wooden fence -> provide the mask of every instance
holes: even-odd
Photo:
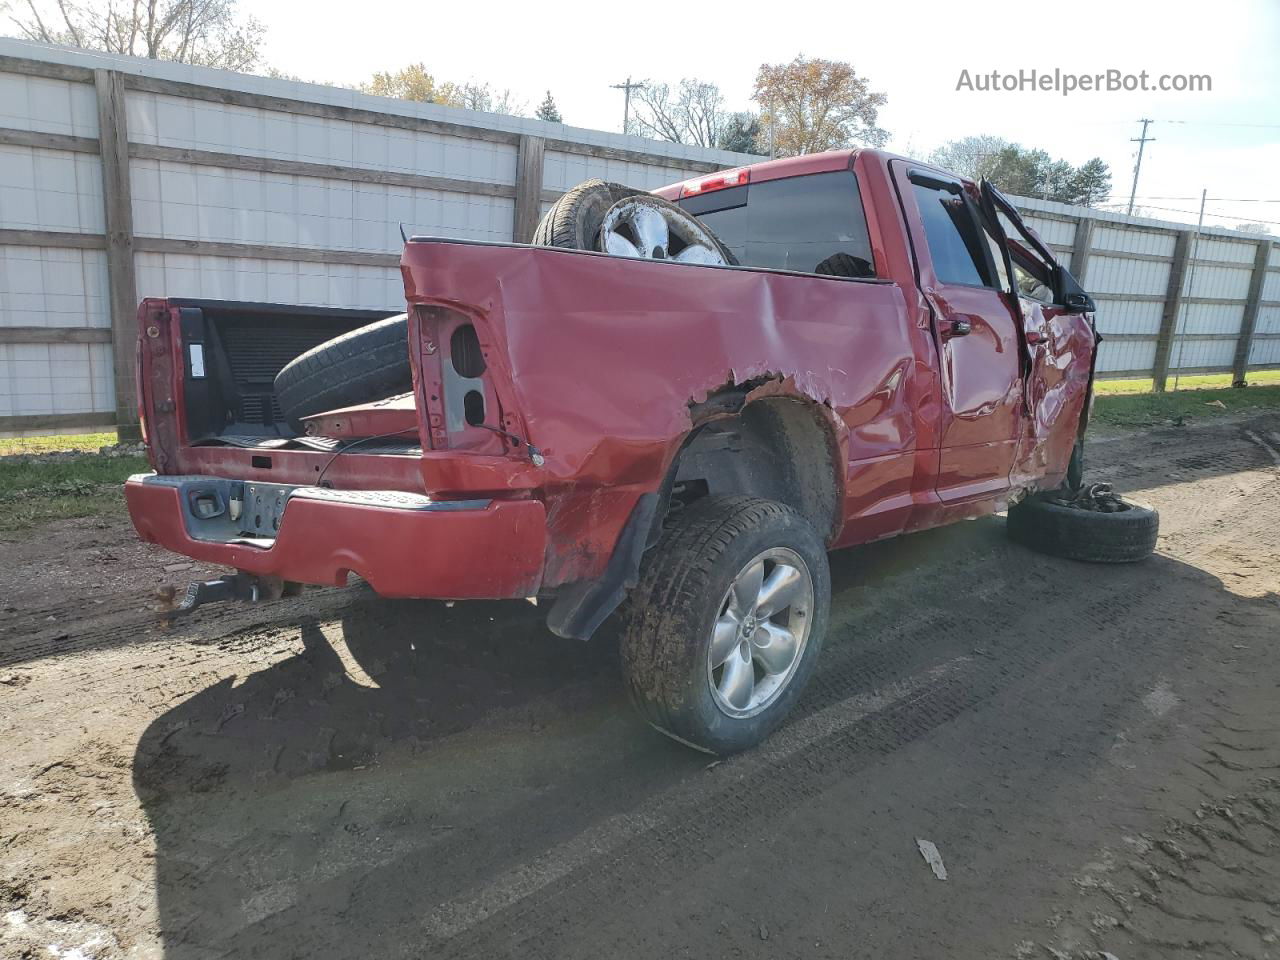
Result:
[[[485,240],[528,240],[541,214],[564,190],[594,175],[648,188],[758,158],[515,118],[381,99],[346,90],[0,39],[0,435],[117,426],[123,436],[137,434],[133,366],[136,304],[141,296],[162,295],[384,308],[402,301],[398,265],[401,230]],[[1229,370],[1242,380],[1248,367],[1280,366],[1280,262],[1273,241],[1209,230],[1195,244],[1186,228],[1030,200],[1017,201],[1035,227],[1070,263],[1099,301],[1104,343],[1101,364],[1106,376],[1153,375],[1161,386],[1170,370]]]

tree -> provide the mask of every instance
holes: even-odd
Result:
[[[716,147],[731,117],[723,108],[724,97],[715,83],[685,78],[674,89],[667,84],[646,83],[633,94],[633,129],[641,135],[672,142],[708,147]]]
[[[457,102],[449,104],[459,106],[471,110],[515,116],[525,116],[526,103],[516,100],[510,89],[496,90],[489,84],[469,81],[458,88]]]
[[[762,154],[761,127],[759,116],[749,112],[737,112],[730,115],[716,145],[720,149],[736,152],[752,154]]]
[[[1093,207],[1106,201],[1111,192],[1112,180],[1108,165],[1098,157],[1089,160],[1075,171],[1069,185],[1069,191],[1072,197],[1070,202],[1084,206]]]
[[[993,135],[976,135],[945,143],[929,156],[930,163],[974,180],[988,179],[1005,193],[1089,206],[1094,206],[1105,201],[1111,191],[1111,175],[1108,165],[1099,158],[1093,158],[1077,168],[1064,160],[1056,160],[1043,150],[1030,149]]]
[[[252,16],[237,17],[237,0],[90,0],[82,5],[66,0],[25,0],[11,21],[26,39],[161,60],[243,71],[253,70],[259,63],[265,27]]]
[[[562,123],[563,119],[553,98],[550,91],[548,90],[544,99],[535,112],[535,118],[548,122]]]
[[[992,135],[974,135],[951,141],[934,150],[928,159],[930,163],[959,175],[976,181],[988,176],[1001,152],[1014,145],[1006,139]]]
[[[375,95],[428,103],[439,103],[449,105],[459,105],[460,90],[453,83],[440,83],[426,68],[424,63],[419,62],[407,66],[396,72],[378,72],[366,83],[359,88],[364,92]]]
[[[885,94],[871,91],[869,80],[859,76],[849,63],[797,56],[791,63],[776,65],[764,64],[758,69],[753,97],[762,106],[761,123],[767,132],[771,126],[775,152],[782,157],[862,144],[881,147],[888,139],[888,133],[877,126],[878,110],[888,101]]]
[[[378,72],[359,88],[364,92],[375,95],[494,113],[523,116],[524,105],[515,100],[510,90],[496,91],[487,83],[481,84],[470,81],[461,85],[446,81],[438,81],[420,61],[395,72]]]

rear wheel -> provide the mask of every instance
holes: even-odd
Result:
[[[830,594],[830,581],[825,546],[810,524],[788,506],[769,500],[736,496],[703,498],[690,506],[669,525],[659,543],[646,555],[639,583],[631,595],[622,645],[624,672],[632,699],[649,724],[680,741],[715,754],[729,754],[757,744],[781,723],[804,689],[816,663],[825,632]]]

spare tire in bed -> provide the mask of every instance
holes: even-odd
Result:
[[[661,254],[635,246],[636,237],[628,237],[620,244],[617,237],[606,238],[603,234],[620,229],[625,233],[636,213],[652,214],[647,218],[661,226],[668,241],[676,234],[675,243],[695,237],[715,253],[707,260],[691,260],[687,262],[712,262],[737,266],[739,262],[708,226],[680,207],[658,196],[619,184],[593,179],[584,182],[565,193],[548,211],[535,230],[532,240],[533,246],[549,246],[655,259],[668,259],[668,243],[661,243]],[[679,261],[685,260],[673,245],[670,258]],[[683,223],[683,229],[672,229]]]
[[[552,246],[578,250],[599,251],[600,229],[606,213],[619,200],[639,195],[645,192],[598,179],[590,179],[568,191],[557,200],[540,221],[533,235],[532,244],[536,246]]]
[[[276,397],[285,416],[294,423],[307,416],[338,408],[377,400],[408,391],[413,387],[408,348],[407,315],[400,314],[359,328],[317,346],[295,358],[278,373],[274,382]]]

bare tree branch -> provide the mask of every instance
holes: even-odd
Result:
[[[647,83],[633,95],[635,129],[642,135],[671,142],[713,147],[717,145],[729,123],[731,115],[724,110],[722,94],[716,84],[685,78],[674,91],[668,84]]]
[[[130,55],[239,70],[253,69],[261,60],[262,24],[251,16],[238,16],[237,0],[90,0],[78,5],[72,0],[26,0],[26,14],[9,18],[21,34],[31,39]],[[60,18],[63,28],[55,29],[49,25]]]

